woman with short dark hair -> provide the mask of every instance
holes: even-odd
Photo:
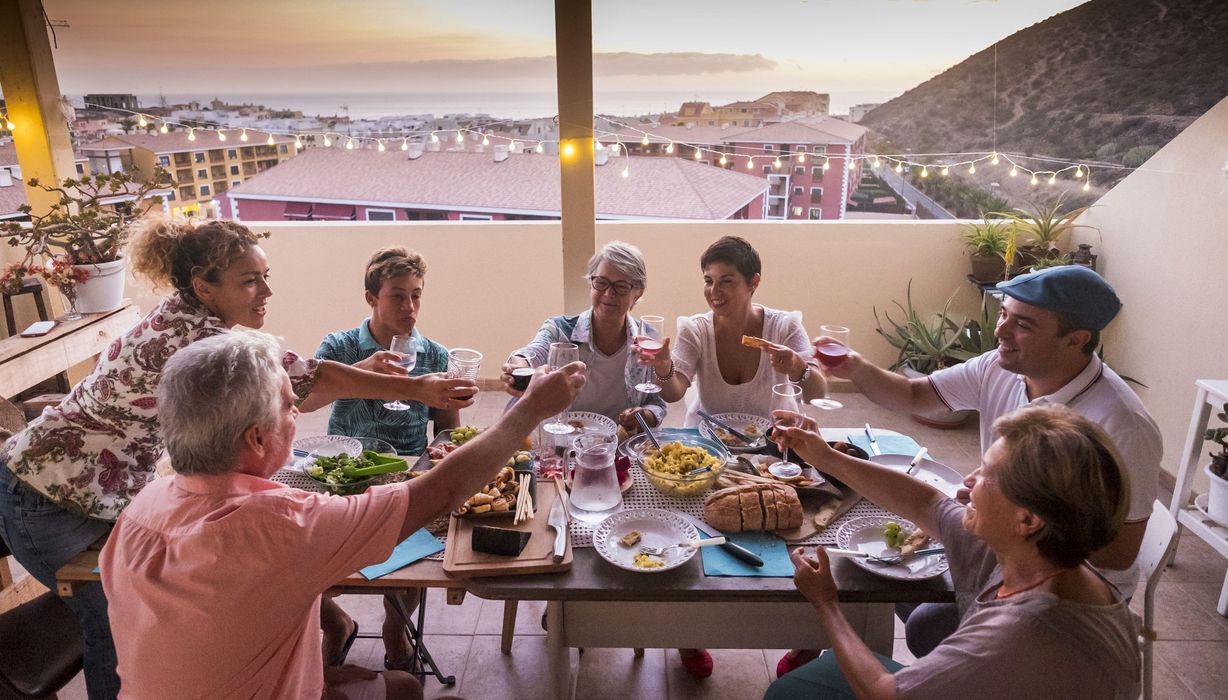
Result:
[[[907,519],[943,542],[963,614],[958,629],[931,653],[907,667],[873,654],[853,631],[840,610],[826,552],[818,548],[816,560],[794,550],[797,589],[815,606],[833,651],[780,678],[768,689],[766,700],[824,697],[892,698],[1007,697],[1136,699],[1140,689],[1140,661],[1134,620],[1126,599],[1085,559],[1113,539],[1124,520],[1129,498],[1129,481],[1109,438],[1097,425],[1059,404],[1025,407],[998,419],[993,426],[998,437],[985,454],[980,467],[964,481],[972,495],[966,508],[930,486],[901,473],[835,452],[818,434],[814,420],[804,417],[802,426],[783,429],[780,442],[823,471],[841,479],[876,504]]]

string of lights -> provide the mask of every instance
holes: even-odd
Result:
[[[740,145],[735,149],[719,149],[703,143],[682,141],[603,115],[598,119],[620,130],[594,129],[593,147],[595,151],[610,150],[615,157],[628,147],[624,141],[638,141],[641,147],[664,144],[664,153],[688,156],[697,161],[708,159],[723,167],[736,168],[738,159],[744,159],[744,168],[751,171],[769,165],[776,171],[810,163],[824,171],[845,161],[850,167],[859,160],[876,170],[887,167],[900,176],[909,171],[926,180],[934,174],[945,178],[953,169],[975,174],[979,166],[1009,166],[1008,177],[1026,177],[1034,187],[1042,182],[1053,185],[1066,174],[1081,182],[1083,191],[1090,190],[1093,168],[1107,170],[1141,170],[1126,165],[993,151],[953,152],[905,154],[776,152],[763,146],[757,148]],[[195,141],[206,133],[220,143],[226,143],[233,132],[238,131],[238,142],[250,142],[249,131],[266,135],[265,144],[276,145],[278,136],[293,137],[296,149],[305,148],[304,140],[330,147],[337,143],[347,150],[373,149],[382,152],[393,146],[407,152],[411,142],[464,144],[470,139],[487,147],[499,141],[518,151],[524,145],[542,154],[548,146],[558,146],[562,157],[569,158],[575,154],[576,143],[493,133],[489,130],[518,120],[495,120],[473,127],[460,126],[447,129],[415,129],[381,130],[377,133],[352,134],[330,129],[275,129],[247,126],[224,126],[202,120],[156,116],[146,113],[85,103],[85,107],[93,107],[131,115],[142,130],[154,128],[163,135],[174,128],[187,130],[188,141]],[[623,178],[630,177],[630,165],[627,161],[620,172]],[[6,127],[12,131],[16,126],[4,115]],[[1046,167],[1028,167],[1029,163],[1044,163]]]

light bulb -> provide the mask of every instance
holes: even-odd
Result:
[[[439,142],[439,138],[436,132],[432,132],[430,136],[431,140],[431,142]]]
[[[404,138],[400,147],[402,151],[407,151],[408,149],[408,145],[407,138],[402,137]]]
[[[1083,176],[1083,170],[1081,166],[1078,166],[1075,173],[1075,177],[1078,178],[1082,178]]]
[[[1016,177],[1018,173],[1017,167],[1013,164],[1012,167],[1010,171],[1009,170],[1009,175],[1012,177]]]
[[[485,135],[484,134],[482,141],[482,145],[485,146],[489,146],[490,144],[489,138]]]
[[[949,166],[944,165],[942,169],[941,170],[941,175],[943,176],[947,176],[949,172]]]
[[[382,139],[381,139],[377,141],[377,149],[379,152],[383,152],[386,150],[385,145]]]
[[[565,157],[570,157],[574,155],[575,151],[575,146],[572,142],[568,142],[563,145],[562,152]]]
[[[647,134],[645,133],[640,143],[644,146],[648,146],[649,144],[649,138]]]
[[[536,152],[540,154],[544,152],[544,148],[543,143],[539,141],[536,147]]]
[[[457,130],[456,137],[456,143],[460,144],[464,142],[464,136],[462,130]]]
[[[991,164],[994,165],[998,165],[999,163],[999,157],[997,153],[996,152],[992,154]]]
[[[272,146],[276,144],[273,134],[270,133],[267,140],[266,139],[266,144]]]
[[[304,146],[300,136],[296,134],[295,139],[295,146],[296,150],[302,150]]]
[[[14,122],[13,123],[6,115],[5,120],[5,125],[7,130],[12,131],[14,130],[16,126]]]
[[[1038,180],[1035,174],[1033,173],[1030,180],[1030,184],[1034,186],[1038,184]]]
[[[973,174],[976,172],[975,163],[975,162],[971,163],[970,164],[968,172],[969,174]]]
[[[148,122],[143,114],[141,114],[137,124],[142,128],[148,127]]]
[[[753,158],[749,157],[748,156],[747,165],[748,166],[746,166],[748,170],[753,169]]]
[[[345,145],[346,150],[353,150],[354,146],[353,138],[348,136]]]
[[[700,160],[701,158],[702,153],[700,149],[696,147],[694,154],[694,159],[696,160]]]
[[[332,143],[332,141],[330,137],[326,132],[324,135],[324,146],[327,147],[331,147]]]
[[[246,128],[245,130],[244,128],[241,133],[240,140],[242,142],[247,142],[249,139]]]
[[[806,157],[804,153],[799,153],[798,156],[798,162],[800,163],[804,163]]]
[[[595,138],[594,141],[596,151],[600,151],[605,149],[604,144],[600,140]]]
[[[1085,181],[1082,187],[1083,191],[1089,191],[1090,189],[1090,177],[1089,179]]]
[[[874,167],[878,167],[882,164],[881,163],[879,156],[876,155],[874,158],[874,164],[873,162]]]
[[[896,166],[894,170],[898,174],[902,173],[903,171],[903,165],[902,161],[898,161]]]
[[[727,165],[728,160],[725,154],[722,154],[719,160],[720,165],[724,166]]]
[[[778,170],[781,166],[781,161],[779,157],[776,157],[773,162],[773,168]]]
[[[830,169],[830,160],[829,158],[825,158],[823,165],[823,170],[826,171]]]
[[[195,141],[196,139],[195,133],[193,128],[189,128],[188,140],[191,141]]]
[[[610,149],[614,155],[618,155],[621,151],[621,143],[617,143],[612,145],[611,145]]]
[[[1048,183],[1050,185],[1054,185],[1056,182],[1056,173],[1055,173],[1050,176]]]
[[[219,142],[225,142],[227,139],[226,135],[224,131],[218,130],[217,133]]]
[[[169,128],[167,123],[163,122],[160,127],[159,131],[164,134],[169,132]]]
[[[625,166],[623,170],[621,172],[621,177],[625,179],[629,177],[629,166]]]
[[[671,142],[667,144],[665,151],[668,154],[672,154],[674,150],[674,144]]]
[[[924,165],[923,168],[921,172],[921,177],[924,178],[928,178],[929,174],[928,173],[928,168]]]

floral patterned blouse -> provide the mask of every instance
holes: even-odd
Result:
[[[94,518],[113,521],[134,496],[156,476],[155,465],[163,453],[156,404],[156,391],[164,364],[172,354],[195,341],[229,331],[222,321],[202,306],[175,293],[165,298],[139,323],[114,340],[88,377],[76,385],[58,406],[49,407],[24,430],[12,436],[0,451],[0,464],[5,464],[18,479],[61,506]],[[318,373],[319,361],[287,352],[282,361],[300,401],[310,393]]]

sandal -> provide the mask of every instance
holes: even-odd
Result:
[[[359,626],[356,620],[352,620],[353,624],[353,629],[346,639],[332,665],[339,667],[343,665],[348,654],[357,637],[359,630]]]
[[[780,678],[804,665],[818,656],[815,652],[807,650],[797,650],[796,652],[792,651],[787,652],[779,659],[776,669],[777,678]]]
[[[697,649],[679,649],[681,663],[685,671],[694,678],[706,678],[712,675],[713,669],[713,658],[707,650]]]

